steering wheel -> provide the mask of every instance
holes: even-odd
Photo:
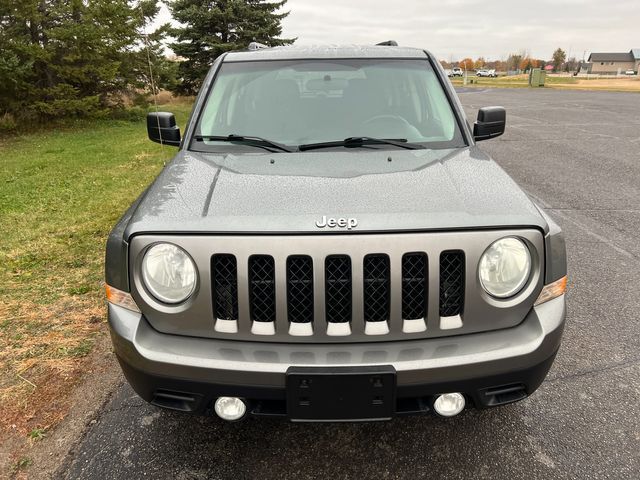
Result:
[[[385,138],[404,138],[409,137],[420,136],[418,131],[414,126],[401,116],[388,114],[381,114],[370,118],[361,123],[362,128],[373,132],[372,136],[382,136]]]

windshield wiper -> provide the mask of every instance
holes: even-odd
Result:
[[[301,151],[337,147],[357,147],[365,145],[380,144],[392,145],[400,148],[409,149],[425,149],[423,145],[412,143],[408,143],[406,139],[384,139],[368,137],[350,137],[343,140],[299,145],[298,149]]]
[[[246,143],[247,145],[265,148],[272,151],[269,147],[286,152],[292,152],[292,149],[282,144],[261,137],[230,134],[226,136],[206,135],[195,135],[194,138],[198,141],[208,140],[213,141]]]

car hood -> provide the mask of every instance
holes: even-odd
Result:
[[[530,199],[501,168],[476,146],[453,150],[393,150],[365,149],[283,153],[229,154],[220,155],[182,151],[167,166],[145,193],[132,215],[124,237],[139,233],[316,233],[406,231],[537,226],[546,231],[547,225]],[[357,228],[320,228],[315,224],[324,217],[357,219]]]

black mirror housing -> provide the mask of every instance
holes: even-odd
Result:
[[[157,143],[174,146],[179,146],[181,139],[180,130],[176,123],[174,114],[167,112],[151,112],[147,114],[147,129],[149,139]]]
[[[506,125],[506,110],[502,107],[495,106],[491,107],[484,107],[479,110],[477,120],[474,125],[474,138],[476,142],[497,137],[504,133]]]

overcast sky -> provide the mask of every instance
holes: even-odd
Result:
[[[640,0],[367,0],[289,0],[285,8],[291,13],[283,22],[283,37],[297,37],[299,44],[351,43],[368,44],[393,39],[402,45],[426,48],[443,60],[483,56],[488,59],[506,59],[509,53],[527,50],[534,58],[549,59],[556,48],[561,47],[570,55],[581,59],[584,52],[626,52],[633,48],[640,48]],[[167,21],[169,14],[164,8],[160,19]]]

